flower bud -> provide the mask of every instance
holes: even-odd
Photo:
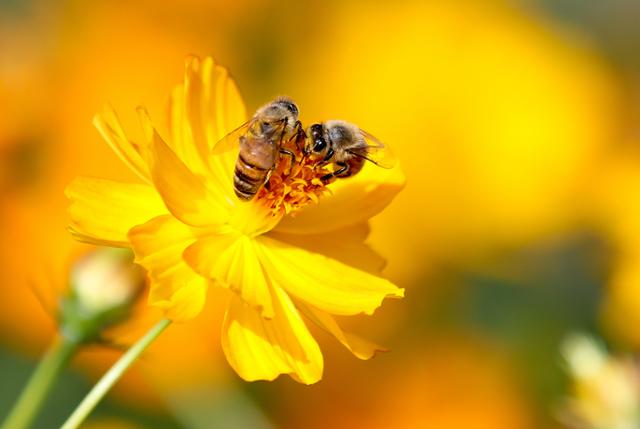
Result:
[[[71,285],[81,305],[89,311],[99,312],[129,304],[137,295],[144,284],[144,273],[141,267],[133,264],[133,256],[130,250],[117,248],[104,248],[84,256],[75,263],[70,274]]]
[[[98,340],[104,329],[125,319],[128,315],[131,306],[145,284],[145,274],[143,269],[133,263],[133,255],[130,250],[117,248],[100,248],[79,258],[70,270],[70,293],[62,302],[60,311],[61,327],[63,334],[80,342],[88,342]]]

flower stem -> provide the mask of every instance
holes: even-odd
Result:
[[[153,327],[124,354],[107,372],[98,382],[78,406],[60,429],[77,429],[80,425],[110,389],[121,377],[126,371],[141,355],[158,336],[170,325],[171,321],[167,319],[163,319]]]
[[[24,429],[30,427],[49,392],[60,374],[70,360],[80,344],[76,341],[62,336],[54,341],[32,375],[13,408],[2,426],[2,429]]]

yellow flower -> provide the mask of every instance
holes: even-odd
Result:
[[[67,189],[72,234],[81,241],[133,248],[137,262],[146,268],[152,281],[149,303],[165,310],[167,317],[175,321],[189,320],[201,312],[208,287],[214,282],[233,291],[223,324],[222,346],[229,363],[244,380],[272,380],[280,374],[288,374],[301,383],[311,384],[322,377],[323,357],[302,318],[301,313],[334,336],[360,359],[372,358],[378,346],[342,331],[332,315],[372,314],[385,297],[403,297],[403,290],[374,274],[381,269],[380,260],[364,243],[368,233],[367,220],[382,210],[403,186],[404,178],[398,167],[388,171],[370,165],[352,179],[340,180],[321,190],[312,170],[304,162],[287,176],[280,167],[274,174],[274,185],[249,203],[238,201],[233,192],[232,179],[236,153],[214,154],[215,142],[247,120],[242,98],[226,70],[209,59],[191,57],[186,62],[185,81],[171,93],[169,117],[169,140],[162,139],[143,108],[138,109],[145,138],[140,143],[129,140],[111,107],[95,117],[95,125],[112,148],[141,179],[141,183],[121,183],[103,179],[77,178]]]

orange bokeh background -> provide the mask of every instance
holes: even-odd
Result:
[[[266,2],[261,0],[162,2],[32,2],[0,4],[0,346],[28,362],[41,354],[53,336],[55,323],[51,316],[72,260],[89,247],[73,242],[66,231],[64,187],[77,175],[136,180],[92,127],[92,116],[107,101],[122,113],[125,129],[140,132],[133,108],[143,103],[162,130],[169,92],[182,78],[182,63],[186,54],[212,55],[233,72],[250,111],[274,96],[287,93],[299,103],[303,123],[336,118],[353,121],[388,144],[401,161],[408,185],[388,209],[372,221],[371,245],[389,261],[385,274],[408,291],[405,301],[391,303],[373,317],[346,321],[354,330],[393,348],[370,362],[359,362],[319,333],[327,363],[323,382],[307,388],[286,380],[245,386],[227,366],[218,344],[226,293],[212,290],[205,313],[191,323],[172,327],[117,387],[110,400],[119,407],[139,409],[190,429],[175,403],[199,390],[238,391],[275,427],[345,427],[530,428],[556,424],[550,406],[562,388],[540,395],[525,375],[536,360],[500,337],[487,333],[456,311],[441,317],[440,310],[475,295],[477,282],[468,278],[492,277],[525,291],[538,276],[527,252],[554,243],[570,242],[575,235],[596,236],[605,261],[604,275],[592,277],[599,293],[590,327],[616,344],[635,351],[640,345],[635,321],[640,313],[640,206],[640,158],[637,121],[640,74],[600,29],[569,18],[588,11],[562,12],[543,1],[406,1],[384,4],[364,2]],[[82,352],[72,367],[92,382],[120,355],[119,350],[96,347]],[[128,345],[160,316],[139,302],[133,320],[112,332],[116,341]],[[93,427],[154,427],[119,415],[95,421]],[[544,307],[532,321],[546,328]],[[547,265],[566,263],[547,254]],[[639,12],[631,3],[629,14]]]

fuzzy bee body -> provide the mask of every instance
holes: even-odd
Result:
[[[335,164],[333,172],[322,177],[323,181],[327,182],[337,178],[345,178],[350,177],[360,172],[367,161],[384,168],[392,168],[395,164],[395,159],[388,147],[383,144],[373,136],[353,124],[338,119],[311,125],[307,130],[304,150],[305,156],[311,156],[318,160],[318,165]]]
[[[242,200],[251,200],[262,186],[267,182],[279,156],[279,143],[272,138],[268,138],[263,132],[261,135],[256,136],[252,134],[241,136],[239,141],[240,151],[235,165],[234,176],[234,190],[237,196]]]
[[[334,172],[332,176],[339,178],[345,178],[350,177],[356,174],[361,171],[365,164],[366,159],[359,157],[352,157],[342,161],[347,166],[346,170],[340,173]]]
[[[296,140],[300,133],[304,133],[298,119],[298,109],[295,103],[288,98],[280,97],[258,109],[250,120],[218,142],[214,150],[223,151],[238,147],[238,155],[235,166],[233,180],[234,192],[239,199],[246,201],[252,200],[261,188],[269,179],[281,156],[285,154],[294,158],[294,154],[283,147],[286,142]]]

